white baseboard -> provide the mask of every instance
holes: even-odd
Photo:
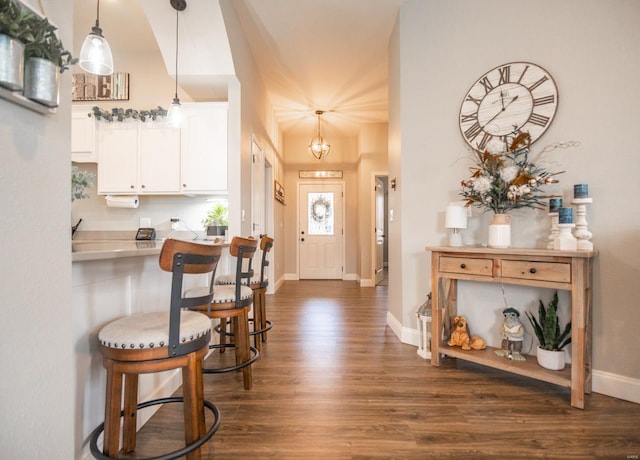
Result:
[[[635,403],[640,404],[640,380],[594,369],[592,372],[592,391],[601,394]],[[418,330],[405,327],[389,312],[387,314],[387,324],[402,343],[418,347]]]
[[[360,282],[360,286],[363,287],[374,287],[375,285],[374,280],[370,279],[361,279]]]
[[[284,275],[284,279],[287,280],[299,280],[299,277],[297,273],[287,273]]]
[[[359,279],[358,275],[354,273],[350,273],[348,274],[344,274],[342,279],[348,281],[358,281]]]

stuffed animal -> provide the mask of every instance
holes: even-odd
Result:
[[[457,316],[454,318],[453,325],[454,329],[448,342],[448,346],[459,346],[464,350],[478,349],[478,350],[487,348],[486,342],[482,339],[476,336],[472,336],[469,332],[469,330],[466,319],[462,316]]]

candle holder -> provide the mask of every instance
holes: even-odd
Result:
[[[592,203],[592,198],[587,197],[585,198],[574,198],[572,202],[576,207],[576,219],[574,236],[577,240],[577,250],[592,251],[593,249],[593,243],[589,240],[592,238],[592,234],[588,229],[588,225],[586,217],[587,212],[586,209],[586,205]]]
[[[554,250],[564,250],[573,251],[577,250],[577,240],[572,234],[572,230],[576,225],[572,223],[558,223],[559,231],[559,235],[555,238],[554,243]]]
[[[550,233],[548,238],[547,249],[554,249],[555,240],[558,236],[560,232],[558,227],[559,221],[559,216],[558,212],[551,212],[547,214],[549,215],[551,224],[550,229]]]

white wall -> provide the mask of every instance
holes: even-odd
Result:
[[[580,147],[551,154],[564,173],[556,189],[569,202],[574,183],[587,183],[594,202],[587,214],[596,249],[600,251],[594,265],[593,338],[594,391],[608,392],[603,381],[608,374],[630,379],[636,401],[640,401],[640,356],[631,340],[640,322],[636,299],[640,298],[640,213],[633,211],[633,200],[640,192],[640,161],[637,155],[636,125],[640,106],[640,93],[632,89],[640,68],[636,43],[640,43],[640,3],[633,0],[598,1],[594,0],[538,0],[518,3],[507,0],[463,1],[410,0],[402,6],[390,48],[390,177],[398,175],[399,190],[390,199],[402,226],[392,224],[390,260],[391,283],[390,312],[404,327],[414,327],[414,313],[430,289],[430,260],[424,246],[444,244],[443,211],[447,203],[457,197],[460,180],[467,176],[465,145],[456,122],[462,97],[477,78],[496,65],[519,60],[531,61],[545,67],[555,78],[559,92],[559,108],[552,126],[534,146],[534,152],[556,141],[580,140]],[[486,288],[469,283],[460,288],[460,309],[469,316],[475,333],[495,342],[500,321],[496,311],[504,305],[499,285]],[[538,247],[548,232],[548,221],[544,211],[524,210],[514,213],[513,246]],[[535,307],[538,298],[548,301],[552,292],[505,286],[508,303],[521,310]],[[465,231],[466,242],[485,243],[489,216],[474,215],[475,228]],[[568,301],[561,298],[561,308],[567,308]],[[402,274],[394,277],[395,267]]]
[[[71,291],[71,253],[69,249],[70,179],[70,99],[62,97],[56,114],[42,115],[0,99],[0,151],[3,157],[0,172],[2,255],[0,263],[0,303],[2,310],[0,325],[0,342],[3,348],[0,358],[2,373],[0,384],[0,450],[3,459],[44,458],[66,460],[74,458],[74,403],[75,397],[72,328]],[[62,42],[70,48],[72,33],[72,0],[56,0],[56,8],[50,0],[42,2],[49,19],[58,25]],[[71,94],[71,74],[65,71],[62,75],[60,94]],[[38,10],[38,1],[32,5]]]

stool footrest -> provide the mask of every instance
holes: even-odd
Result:
[[[259,351],[255,347],[251,346],[249,348],[252,354],[251,358],[246,361],[236,365],[232,366],[225,367],[219,368],[204,368],[203,366],[202,372],[204,373],[215,374],[236,371],[240,370],[250,365],[258,359],[260,355]],[[235,348],[235,343],[226,343],[224,344],[217,344],[209,345],[209,349]]]
[[[173,460],[184,456],[200,447],[211,438],[218,429],[220,425],[220,414],[218,408],[210,401],[204,400],[204,406],[214,414],[214,422],[207,432],[200,438],[196,441],[178,450],[159,456],[148,458],[143,460]],[[104,430],[104,421],[92,433],[90,439],[90,450],[93,456],[99,460],[116,460],[121,457],[111,457],[104,454],[98,449],[97,442],[99,437]],[[137,404],[137,410],[155,405],[167,403],[185,402],[183,397],[170,397],[156,399]],[[121,417],[124,416],[124,411],[121,411]]]

